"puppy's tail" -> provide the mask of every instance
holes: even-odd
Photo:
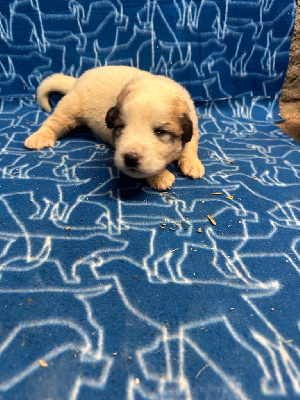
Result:
[[[51,112],[51,108],[49,102],[49,96],[51,92],[58,92],[65,95],[65,94],[69,93],[75,84],[77,79],[73,77],[60,74],[55,74],[48,77],[42,81],[37,90],[37,96],[38,100],[41,105],[47,112]]]

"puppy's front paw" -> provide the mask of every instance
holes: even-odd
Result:
[[[182,158],[178,161],[178,166],[183,174],[190,177],[194,179],[200,178],[204,175],[205,171],[205,169],[203,165],[199,159],[195,157],[193,158],[184,158],[186,157]]]
[[[160,191],[164,191],[165,190],[170,189],[175,181],[175,177],[171,172],[166,169],[160,173],[152,177],[150,177],[146,179],[152,189]]]
[[[48,134],[45,134],[41,132],[36,132],[26,139],[24,144],[26,148],[40,150],[47,147],[54,147],[55,141],[55,139]]]

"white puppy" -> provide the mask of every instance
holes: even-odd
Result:
[[[204,168],[197,155],[199,134],[198,129],[198,120],[193,102],[187,91],[180,85],[173,80],[131,67],[121,66],[106,66],[93,69],[86,72],[78,79],[60,74],[53,75],[45,79],[38,88],[38,99],[45,110],[50,111],[49,96],[51,92],[59,92],[66,95],[59,101],[53,113],[44,123],[38,131],[25,140],[25,144],[27,148],[40,150],[45,147],[53,147],[56,140],[77,126],[86,125],[97,135],[102,139],[115,147],[115,165],[124,173],[135,178],[146,178],[152,188],[158,190],[165,190],[171,187],[175,179],[174,175],[166,169],[167,164],[176,160],[182,173],[192,178],[201,178],[204,173]]]

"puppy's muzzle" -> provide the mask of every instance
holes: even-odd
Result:
[[[126,153],[124,156],[124,163],[127,168],[138,168],[140,163],[140,156],[136,153]]]

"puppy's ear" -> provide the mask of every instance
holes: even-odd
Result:
[[[191,120],[188,115],[189,114],[184,113],[179,119],[180,121],[180,125],[183,133],[182,138],[183,145],[188,142],[191,141],[193,133],[193,125]]]
[[[115,106],[109,109],[106,115],[105,121],[108,128],[111,129],[113,128],[115,124],[115,120],[118,118],[119,114],[119,107]]]

